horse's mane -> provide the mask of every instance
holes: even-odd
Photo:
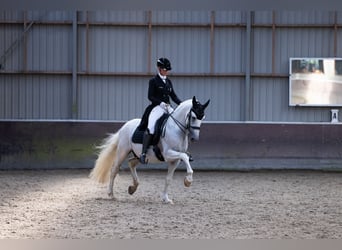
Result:
[[[186,100],[182,102],[178,105],[174,111],[174,113],[173,114],[177,116],[179,115],[183,116],[183,114],[185,118],[187,111],[189,111],[192,106],[192,99],[187,99],[189,100]]]
[[[178,107],[177,106],[177,110],[178,108],[182,109],[187,107],[188,109],[189,105],[191,108],[192,104],[192,99],[188,99],[180,103]]]

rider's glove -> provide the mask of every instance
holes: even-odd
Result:
[[[164,103],[166,102],[162,102],[159,104],[161,105],[159,106],[165,110],[169,109],[168,108],[168,106],[169,104]]]

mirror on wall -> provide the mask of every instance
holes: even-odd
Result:
[[[289,95],[289,106],[342,106],[342,58],[290,58]]]

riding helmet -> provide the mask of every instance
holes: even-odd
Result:
[[[166,58],[159,58],[157,61],[157,66],[163,69],[167,70],[171,70],[172,68],[171,69],[171,64],[169,60]]]

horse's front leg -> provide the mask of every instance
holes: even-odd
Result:
[[[188,187],[192,184],[193,180],[193,170],[190,164],[189,159],[189,155],[188,157],[187,153],[185,159],[182,159],[186,166],[187,170],[187,174],[184,179],[184,184],[187,188]]]
[[[179,152],[172,150],[168,150],[166,155],[167,160],[171,160],[169,161],[176,160],[181,160],[185,163],[187,170],[187,174],[184,180],[184,184],[187,188],[188,187],[192,184],[193,178],[193,170],[190,164],[189,160],[189,156],[185,153]]]
[[[164,190],[162,194],[162,201],[165,203],[169,204],[173,204],[173,202],[168,196],[168,188],[171,183],[171,182],[173,178],[174,173],[179,163],[179,160],[177,160],[175,161],[169,162],[168,171],[165,182]]]

